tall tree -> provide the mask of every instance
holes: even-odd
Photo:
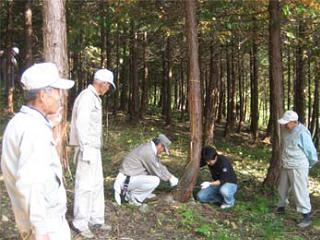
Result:
[[[62,77],[68,78],[68,73],[69,69],[68,65],[67,44],[66,18],[65,9],[65,0],[43,0],[43,31],[44,57],[45,61],[52,62],[56,64],[58,68],[59,72]],[[58,150],[60,154],[63,166],[67,168],[67,156],[66,152],[67,132],[66,130],[67,124],[66,120],[67,116],[67,93],[68,92],[64,91],[63,96],[61,103],[63,108],[63,119],[60,125],[56,127],[55,132],[59,140]]]
[[[259,103],[258,92],[259,91],[258,86],[258,70],[257,49],[257,25],[255,17],[253,20],[253,37],[251,50],[250,57],[250,68],[251,90],[251,105],[250,103],[251,109],[251,126],[250,126],[252,134],[254,140],[255,142],[258,136],[258,131],[259,111],[258,107]]]
[[[282,86],[283,78],[281,52],[281,9],[280,4],[278,0],[270,0],[269,3],[269,46],[271,55],[270,58],[270,72],[272,75],[270,78],[271,81],[270,86],[272,89],[273,96],[272,107],[273,111],[272,122],[273,126],[272,137],[272,155],[270,160],[270,164],[267,175],[264,181],[264,186],[275,186],[278,182],[279,177],[280,173],[281,149],[281,131],[280,126],[277,121],[281,116],[283,112],[283,84]]]
[[[32,20],[32,0],[27,0],[25,6],[25,33],[26,45],[25,64],[25,68],[27,68],[33,64],[33,55],[32,48],[33,50],[32,42],[33,44],[32,37],[33,33]]]
[[[214,46],[213,42],[211,42],[210,49],[210,71],[209,80],[205,101],[205,105],[204,134],[204,143],[207,144],[212,144],[213,141],[215,124],[216,116],[218,105],[219,94],[218,93],[219,71],[219,57],[218,52],[214,50]]]
[[[188,163],[181,178],[176,196],[179,201],[186,202],[190,198],[198,173],[201,154],[202,142],[202,100],[200,82],[199,57],[198,52],[198,41],[196,13],[196,0],[187,0],[184,2],[186,11],[186,19],[187,39],[188,49],[189,71],[189,92],[188,90],[190,122],[191,138],[188,159]]]
[[[304,24],[306,24],[301,20],[299,20],[298,27],[298,44],[296,50],[296,73],[295,86],[294,107],[299,116],[299,121],[303,123],[305,123],[305,95],[304,91],[305,83],[305,61],[303,51],[303,44],[305,28]]]

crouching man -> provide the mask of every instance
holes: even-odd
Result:
[[[158,157],[164,150],[168,155],[171,142],[165,135],[161,134],[150,142],[140,145],[128,154],[124,159],[120,168],[119,174],[117,176],[114,184],[115,196],[116,202],[120,205],[125,200],[134,205],[138,206],[142,204],[145,199],[154,197],[153,191],[159,184],[161,180],[170,182],[171,187],[178,185],[178,179],[172,174],[166,168],[160,161]]]
[[[213,147],[207,146],[202,149],[202,155],[200,165],[200,167],[207,165],[210,171],[213,181],[209,182],[210,181],[203,182],[201,185],[201,189],[197,196],[199,201],[203,203],[217,203],[221,204],[221,209],[225,209],[233,207],[235,203],[235,194],[237,190],[237,178],[232,166],[226,157],[222,155],[219,155]]]

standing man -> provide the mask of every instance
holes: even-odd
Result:
[[[157,157],[164,151],[169,155],[169,146],[171,142],[165,135],[161,134],[150,142],[140,145],[128,154],[124,159],[121,166],[114,185],[115,195],[115,199],[118,204],[121,205],[122,201],[126,200],[133,205],[140,206],[146,198],[152,198],[155,196],[152,192],[160,184],[160,179],[164,181],[169,181],[172,188],[178,184],[178,179],[172,174],[166,168]]]
[[[110,226],[105,224],[104,215],[104,202],[103,173],[101,157],[102,137],[102,99],[99,97],[116,88],[113,79],[113,73],[106,69],[100,69],[94,75],[93,83],[89,85],[86,89],[81,92],[75,101],[72,113],[70,139],[70,145],[76,146],[75,153],[75,157],[77,164],[75,181],[74,214],[73,225],[79,232],[83,236],[87,238],[95,238],[89,227],[89,225],[95,228],[99,228],[103,230],[111,230]]]
[[[308,178],[309,170],[318,160],[317,152],[313,143],[309,130],[302,124],[298,122],[298,116],[296,112],[290,110],[285,112],[282,118],[277,122],[285,127],[283,134],[282,166],[278,190],[280,199],[279,199],[277,211],[278,214],[285,214],[285,207],[288,202],[288,194],[290,189],[292,188],[297,208],[297,211],[303,215],[303,219],[298,225],[301,229],[310,226],[312,222],[311,219],[311,207],[308,186]]]
[[[2,151],[1,164],[4,180],[11,202],[15,217],[15,220],[20,233],[21,238],[25,240],[69,240],[71,239],[69,226],[65,218],[66,208],[66,194],[62,177],[62,168],[58,154],[56,150],[55,143],[52,132],[52,126],[47,116],[56,113],[60,106],[60,89],[69,89],[74,85],[74,81],[61,79],[58,72],[56,65],[52,63],[42,63],[33,65],[24,72],[21,79],[25,93],[25,98],[27,105],[22,106],[20,110],[9,122],[4,133]]]
[[[202,149],[202,155],[200,165],[200,167],[207,165],[209,169],[212,176],[212,181],[208,182],[208,181],[201,183],[201,189],[197,196],[199,201],[204,203],[206,202],[213,203],[217,203],[221,204],[221,209],[225,209],[233,207],[235,203],[235,194],[237,190],[237,178],[232,166],[226,157],[222,155],[219,155],[213,147],[207,146]]]

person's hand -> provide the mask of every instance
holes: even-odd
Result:
[[[208,188],[211,184],[211,182],[206,181],[202,183],[201,184],[201,189],[203,189]]]
[[[37,234],[35,237],[35,240],[50,240],[49,235],[47,234],[40,234],[42,235]]]
[[[172,175],[170,179],[169,180],[171,188],[172,187],[176,186],[177,185],[179,181],[177,177],[176,179],[176,177]]]
[[[213,181],[211,184],[214,186],[219,186],[220,184],[220,180],[215,180],[217,181]]]

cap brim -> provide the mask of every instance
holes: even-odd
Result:
[[[61,89],[69,89],[73,87],[75,83],[73,80],[65,79],[60,79],[56,81],[55,82],[50,84],[49,86],[54,88]]]
[[[278,119],[278,123],[282,125],[284,125],[288,123],[289,121],[282,119]]]
[[[171,155],[170,154],[168,147],[167,147],[163,144],[165,151],[167,155]]]

